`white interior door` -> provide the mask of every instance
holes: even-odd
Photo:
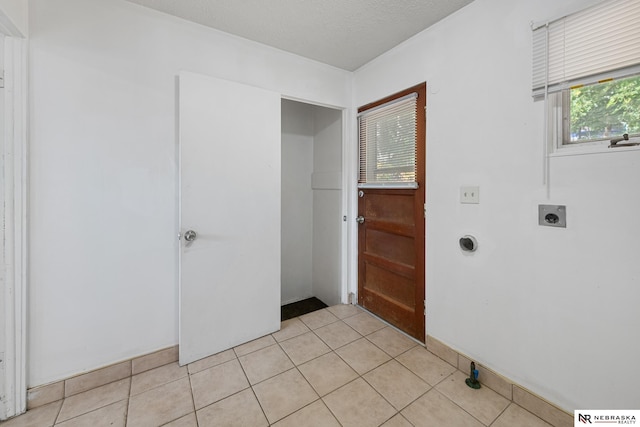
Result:
[[[180,211],[180,294],[179,357],[181,366],[278,330],[280,326],[280,212],[281,208],[280,95],[269,91],[207,76],[182,71],[179,80]],[[196,231],[195,241],[185,241],[187,230]]]

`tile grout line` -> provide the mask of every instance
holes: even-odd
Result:
[[[107,407],[126,400],[130,400],[128,398],[124,398],[110,403],[106,405],[96,408],[84,413],[79,414],[66,420],[64,420],[59,423],[58,424],[58,419],[60,411],[59,411],[55,421],[52,427],[55,427],[70,421],[98,411]],[[125,423],[127,419],[128,414],[126,417],[125,415]],[[65,399],[63,399],[62,398],[63,404]],[[128,401],[127,403],[127,408],[128,406]],[[125,413],[127,412],[126,410]]]
[[[235,359],[240,366],[247,383],[260,407],[263,414],[268,424],[271,425],[262,405],[258,399],[255,391],[255,387],[263,382],[289,371],[295,368],[318,397],[318,398],[289,414],[273,422],[278,422],[319,401],[327,408],[330,409],[325,402],[324,398],[339,389],[356,381],[359,377],[367,384],[396,411],[386,422],[398,415],[411,424],[401,413],[407,408],[432,390],[436,392],[484,426],[489,426],[494,425],[513,403],[514,404],[544,422],[545,420],[520,405],[513,400],[506,397],[492,388],[487,386],[488,389],[507,400],[507,406],[499,412],[495,418],[486,425],[468,411],[442,392],[435,388],[457,374],[457,371],[464,373],[457,365],[454,365],[444,359],[427,348],[425,344],[420,343],[419,346],[429,353],[449,366],[453,367],[454,371],[448,375],[440,379],[433,386],[424,380],[410,368],[402,363],[397,358],[417,348],[417,345],[403,351],[395,357],[390,354],[369,338],[386,327],[390,327],[397,332],[397,328],[387,324],[381,328],[373,331],[365,335],[356,330],[349,324],[344,321],[365,312],[374,318],[376,317],[367,312],[362,310],[358,313],[342,318],[334,314],[326,308],[324,309],[338,319],[313,329],[301,320],[300,321],[308,330],[298,335],[290,337],[280,342],[273,336],[273,333],[269,335],[274,342],[261,348],[239,356],[234,349],[232,349],[234,358],[226,362],[218,363],[212,366],[219,366]],[[327,355],[333,353],[348,366],[353,369],[349,363],[337,353],[337,350],[345,347],[362,338],[391,358],[361,374],[356,371],[357,377],[332,391],[326,393],[324,397],[319,394],[300,370],[300,366]],[[430,388],[426,391],[399,410],[376,389],[364,376],[391,361],[392,360],[396,362],[430,386]],[[240,361],[241,358],[265,349],[277,344],[279,348],[286,356],[288,360],[292,363],[293,367],[263,380],[255,384],[251,384],[244,367]],[[322,343],[328,347],[329,351],[297,365],[283,347],[282,343],[288,342],[309,332],[313,332],[313,335]],[[340,321],[349,328],[357,333],[359,338],[333,349],[317,332],[318,330],[327,326],[336,324]],[[97,408],[69,419],[71,420],[90,413],[95,412],[108,406],[127,400],[125,411],[125,422],[128,423],[129,411],[131,407],[132,391],[133,387],[133,370],[132,363],[130,363],[129,388],[128,394],[125,398]],[[54,426],[58,425],[59,418],[65,403],[68,398],[78,395],[79,393],[70,396],[66,396],[67,386],[67,381],[64,379],[63,395],[60,406],[54,419]],[[191,379],[192,373],[189,373],[188,364],[185,366],[191,394],[191,401],[194,415],[198,425],[197,413],[195,406],[195,398],[193,386]],[[157,388],[183,379],[183,377],[153,387],[144,392],[149,391]],[[205,408],[246,390],[246,388],[224,398],[205,406]],[[174,361],[155,367],[150,370],[155,369],[175,363]],[[100,387],[120,381],[124,378],[98,386]],[[168,422],[170,423],[190,414],[188,413]],[[330,410],[333,418],[341,424],[334,413]],[[92,389],[81,392],[84,393]]]
[[[498,419],[503,415],[512,404],[514,404],[514,403],[510,401],[509,403],[488,426],[489,427],[490,427],[495,424]]]
[[[401,353],[394,357],[392,356],[381,348],[374,342],[369,339],[367,337],[378,331],[374,331],[367,335],[363,335],[356,331],[361,337],[351,342],[351,343],[358,340],[362,338],[367,338],[366,340],[392,358],[388,361],[384,362],[384,363],[373,368],[362,374],[355,372],[359,376],[337,388],[339,389],[355,381],[359,378],[361,378],[370,386],[374,389],[374,391],[393,407],[396,412],[391,418],[392,418],[399,414],[403,416],[402,411],[419,399],[432,390],[434,390],[463,411],[465,413],[469,415],[474,419],[475,419],[483,425],[485,424],[474,416],[436,388],[436,386],[442,383],[454,375],[459,369],[424,347],[420,346],[428,352],[442,361],[455,370],[450,374],[444,377],[437,382],[433,386],[425,381],[425,383],[429,385],[431,388],[423,393],[400,410],[398,410],[383,396],[364,378],[364,375],[376,369],[392,360],[394,360],[402,366],[407,369],[413,374],[417,376],[412,370],[400,362],[397,358],[410,351],[418,347],[417,345],[410,348]],[[299,369],[299,366],[295,364],[288,354],[280,344],[305,334],[309,332],[313,332],[316,337],[327,346],[329,345],[318,335],[317,336],[316,330],[328,325],[333,324],[338,322],[332,322],[332,323],[325,325],[315,329],[311,329],[308,331],[296,336],[287,339],[280,342],[276,340],[276,343],[285,354],[292,363],[294,368],[298,370],[305,380],[317,394],[318,394],[319,398],[288,415],[282,418],[283,419],[304,408],[320,400],[326,407],[326,403],[324,401],[324,397],[319,395],[308,381],[304,375],[303,376]],[[333,350],[330,346],[330,351],[300,364],[301,365],[308,363],[319,358],[327,355],[333,353],[349,366],[351,366],[335,351],[350,344],[350,342]],[[255,396],[255,391],[252,387],[274,377],[283,373],[281,373],[268,378],[263,380],[253,385],[249,384]],[[489,425],[493,424],[507,409],[503,409]],[[259,351],[266,348],[276,344],[273,344],[255,351]],[[509,403],[506,408],[513,402],[507,399]],[[328,395],[334,392],[336,390],[332,390],[332,391],[326,394]],[[246,378],[246,372],[244,372],[244,366],[242,368]],[[291,368],[283,372],[287,372],[293,369]],[[264,410],[260,404],[263,414]],[[335,419],[335,414],[331,412],[334,417]],[[489,389],[495,392],[496,391],[490,388]],[[236,356],[237,360],[240,358]],[[350,327],[347,323],[346,325]],[[419,375],[418,378],[423,379],[419,377]]]
[[[186,366],[187,377],[189,382],[189,386],[191,397],[191,401],[193,409],[193,413],[196,420],[196,426],[200,425],[199,424],[198,418],[195,406],[195,402],[194,391],[193,386],[191,380],[191,375],[189,372],[188,367],[188,363]],[[178,417],[177,419],[181,418],[182,417]],[[169,423],[164,423],[167,424]]]
[[[360,379],[361,379],[367,384],[386,402],[395,410],[394,415],[388,419],[391,419],[399,413],[393,405],[372,386],[367,381],[360,373],[356,372],[358,376],[352,380],[331,391],[324,396],[322,396],[317,392],[313,386],[299,369],[299,365],[295,364],[283,347],[278,343],[282,350],[293,364],[294,367],[319,398],[277,421],[278,422],[287,417],[316,402],[319,400],[329,411],[335,420],[341,425],[342,425],[336,415],[326,403],[324,398],[334,392]],[[333,353],[348,366],[353,370],[353,368],[335,351],[339,348],[349,345],[349,343],[334,349],[316,333],[317,330],[327,326],[341,322],[357,333],[362,337],[350,342],[358,341],[357,340],[366,337],[354,329],[342,319],[327,310],[330,313],[335,316],[337,320],[313,329],[301,319],[300,319],[309,329],[317,339],[329,348],[329,352],[323,354],[306,361],[300,364],[303,365],[326,355]],[[282,341],[285,342],[307,333],[307,332],[302,334]],[[382,365],[380,365],[368,371],[369,372]],[[387,354],[384,350],[380,349],[382,351]],[[350,318],[354,316],[346,316]],[[389,420],[385,420],[386,423]]]
[[[401,410],[399,410],[384,396],[375,388],[373,384],[369,383],[363,374],[360,378],[368,385],[386,402],[395,410],[395,412],[391,417],[384,421],[381,425],[385,423],[400,413]],[[381,365],[367,372],[367,373],[372,372],[372,371],[389,362],[389,360]],[[390,359],[393,360],[395,359]]]
[[[530,411],[517,403],[513,399],[510,399],[501,394],[497,391],[490,387],[484,384],[484,388],[485,387],[495,393],[499,396],[505,399],[508,403],[506,407],[501,411],[491,423],[486,426],[489,427],[495,423],[506,411],[512,404],[516,405],[537,418],[553,427],[553,425],[542,418],[536,414]],[[445,361],[447,363],[451,366],[453,366],[456,370],[448,376],[442,380],[437,383],[440,384],[444,382],[448,378],[456,374],[458,371],[467,376],[468,372],[463,371],[456,366],[454,366],[449,363]],[[451,401],[467,413],[484,425],[484,423],[463,408],[451,399],[443,393],[438,390],[438,392]]]
[[[271,425],[264,409],[255,391],[254,386],[249,379],[244,367],[240,360],[240,358],[233,348],[233,351],[237,361],[241,368],[246,380],[249,385],[249,388],[259,406],[264,418],[269,426]],[[268,335],[278,344],[276,339],[273,337],[273,333]],[[234,395],[248,389],[244,389],[233,394]],[[223,399],[220,399],[218,402],[228,398],[231,396],[228,396]],[[215,402],[210,405],[216,404]],[[258,351],[260,350],[255,350]],[[250,354],[252,353],[247,353]]]
[[[130,376],[129,387],[129,391],[127,399],[127,404],[125,410],[125,427],[128,425],[129,418],[129,411],[131,403],[131,396],[133,381],[133,364],[131,360],[130,362]]]
[[[357,333],[361,335],[361,337],[366,339],[366,340],[391,358],[390,360],[383,363],[361,374],[357,372],[358,377],[351,381],[345,384],[338,388],[339,389],[344,387],[360,378],[367,384],[385,401],[395,410],[395,414],[385,421],[386,422],[397,415],[402,415],[402,411],[431,391],[434,390],[452,403],[481,424],[486,425],[455,402],[438,390],[436,388],[437,385],[443,382],[447,379],[454,375],[459,369],[438,356],[434,354],[438,358],[454,368],[455,369],[452,373],[438,381],[436,384],[432,385],[424,380],[418,376],[413,371],[402,364],[397,358],[398,357],[410,351],[418,346],[418,344],[408,349],[394,357],[387,352],[381,348],[374,342],[367,337],[389,326],[396,331],[396,328],[391,325],[385,325],[384,327],[371,332],[365,335],[356,330]],[[366,374],[371,372],[383,365],[390,362],[392,360],[394,360],[410,372],[415,375],[431,387],[430,388],[408,404],[404,406],[400,411],[380,393],[371,383],[369,383],[365,377]],[[332,349],[332,351],[339,357],[349,366],[348,362],[341,357],[335,350],[338,349]],[[499,416],[507,409],[505,408],[492,422],[492,423],[499,418]],[[422,347],[431,354],[433,354],[426,347],[426,345],[422,344]],[[345,324],[353,329],[353,327],[345,322]],[[333,393],[336,390],[332,391],[326,395]],[[343,346],[338,348],[340,348],[350,344],[349,343]],[[312,330],[314,333],[315,335],[315,330]],[[323,339],[318,336],[321,340]],[[413,340],[411,341],[417,342]]]
[[[434,385],[433,389],[437,392],[443,397],[452,403],[459,408],[468,415],[479,422],[482,425],[486,427],[490,425],[491,424],[487,425],[456,402],[439,390]],[[437,384],[439,384],[443,383],[446,379],[450,378],[457,373],[457,369],[444,379]],[[495,419],[491,422],[494,423]],[[498,418],[497,416],[496,419]]]
[[[417,346],[414,346],[401,353],[395,357],[393,357],[388,361],[377,367],[372,369],[361,376],[362,379],[369,384],[372,388],[396,410],[396,414],[389,419],[391,419],[397,415],[401,415],[406,421],[406,419],[402,413],[403,409],[404,410],[421,398],[431,391],[435,389],[435,385],[431,385],[430,383],[423,379],[410,369],[400,362],[397,358],[398,357],[414,349]],[[410,402],[401,409],[399,410],[390,402],[386,398],[380,394],[373,384],[369,383],[364,376],[368,373],[388,363],[393,360],[394,361],[414,375],[430,387],[424,392]],[[449,377],[445,377],[436,384],[436,385],[443,381]],[[407,420],[412,426],[415,425]],[[370,342],[374,345],[376,343]]]
[[[364,375],[389,362],[387,361],[382,364],[375,367],[361,374],[354,369],[349,363],[336,352],[337,349],[342,348],[360,339],[365,338],[366,340],[366,336],[361,334],[360,332],[356,331],[361,337],[336,349],[332,349],[332,352],[358,375],[357,377],[353,379],[342,385],[336,389],[331,391],[321,398],[323,402],[327,407],[335,418],[338,419],[336,414],[334,414],[330,407],[324,402],[324,397],[325,397],[346,386],[353,383],[359,379],[361,379],[368,385],[386,402],[396,411],[389,419],[385,420],[382,424],[386,423],[388,421],[395,416],[400,413],[391,403],[385,397],[380,394],[376,388],[367,381],[364,377]],[[384,353],[388,355],[384,350],[380,349]],[[374,343],[370,343],[378,348]],[[346,322],[342,322],[344,323],[350,327]],[[393,356],[390,360],[394,360]]]
[[[291,369],[296,369],[297,371],[313,391],[318,397],[318,398],[306,405],[301,408],[299,408],[295,411],[290,414],[288,414],[280,419],[275,421],[274,423],[270,423],[270,422],[267,417],[267,420],[270,426],[282,420],[304,408],[318,401],[323,399],[315,389],[309,382],[308,380],[299,369],[298,367],[291,358],[284,348],[282,347],[280,342],[277,342],[277,343],[281,350],[287,357],[293,365],[295,367]],[[309,328],[311,333],[312,331],[315,334],[311,328]],[[285,340],[281,342],[285,342],[289,340]],[[297,336],[301,336],[305,334],[303,333],[303,334]],[[293,337],[289,339],[292,339],[297,337]],[[317,359],[317,357],[315,358],[311,360],[313,360]],[[290,370],[288,370],[284,372],[288,372]],[[266,418],[266,413],[265,416]]]
[[[57,412],[56,416],[54,420],[53,426],[55,427],[55,425],[56,425],[64,404],[65,400],[64,396],[62,400],[61,399],[61,403],[60,407]]]

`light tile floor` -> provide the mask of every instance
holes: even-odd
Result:
[[[21,416],[0,424],[4,427],[150,426],[195,427],[226,426],[256,427],[371,426],[399,427],[403,426],[474,427],[550,427],[545,422],[486,387],[476,391],[466,387],[464,374],[392,328],[355,306],[338,305],[283,322],[281,331],[182,367],[172,363],[32,410]]]

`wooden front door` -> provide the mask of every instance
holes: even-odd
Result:
[[[425,223],[424,214],[425,192],[425,110],[426,85],[422,84],[369,105],[362,107],[359,111],[385,104],[392,100],[417,91],[416,154],[416,179],[417,188],[359,188],[358,201],[358,212],[361,222],[358,227],[358,302],[363,307],[422,342],[425,342],[425,314],[424,310],[425,288]]]

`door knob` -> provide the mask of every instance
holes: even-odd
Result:
[[[195,240],[197,236],[196,232],[192,230],[189,230],[185,232],[184,237],[186,241],[190,242]]]
[[[356,221],[360,224],[362,224],[366,221],[365,220],[364,216],[358,216],[356,219]]]

